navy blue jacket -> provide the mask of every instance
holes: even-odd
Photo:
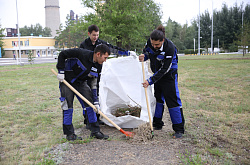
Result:
[[[96,72],[94,73],[96,73],[95,77],[99,77],[98,76],[101,71],[102,65],[97,63],[98,62],[94,63],[93,58],[94,52],[92,51],[80,48],[76,48],[72,49],[68,49],[61,52],[60,53],[58,57],[58,62],[56,66],[60,74],[60,71],[64,71],[65,75],[65,79],[69,82],[73,81],[71,80],[77,77],[77,81],[83,81],[89,79],[89,74]],[[74,61],[74,59],[78,60],[78,62],[76,65],[75,63],[70,66],[69,67],[70,63],[67,62],[70,61]],[[80,76],[78,75],[81,73],[82,73]],[[84,69],[85,67],[85,71],[83,71]],[[83,67],[82,69],[81,64]]]
[[[125,51],[125,49],[120,48],[116,46],[114,46],[110,44],[109,43],[102,40],[98,38],[96,42],[95,41],[95,45],[93,45],[91,40],[89,39],[91,38],[89,38],[85,39],[80,45],[80,48],[82,48],[94,51],[95,47],[100,44],[104,44],[108,46],[110,49],[112,53],[117,54],[118,54],[118,50],[121,51]]]
[[[152,85],[163,77],[169,75],[168,73],[173,70],[177,70],[178,68],[178,64],[177,66],[178,61],[177,52],[176,46],[170,41],[166,37],[162,46],[159,50],[155,50],[151,43],[150,38],[147,42],[144,49],[143,50],[144,56],[145,54],[144,60],[150,59],[150,67],[154,74],[148,80],[149,84]]]

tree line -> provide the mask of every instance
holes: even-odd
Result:
[[[88,25],[95,24],[100,28],[100,38],[114,45],[130,50],[136,50],[140,53],[150,34],[158,25],[163,24],[166,30],[166,37],[171,40],[177,47],[180,53],[197,53],[199,17],[192,19],[190,25],[186,23],[187,24],[182,25],[170,18],[165,22],[161,22],[162,11],[159,5],[154,2],[154,0],[108,0],[104,1],[94,0],[82,0],[82,5],[95,11],[93,13],[89,13],[80,17],[77,22],[70,19],[69,14],[67,17],[67,21],[64,27],[61,25],[55,38],[57,42],[56,46],[60,49],[66,47],[71,48],[78,47],[83,40],[88,37],[87,33]],[[218,47],[226,51],[233,52],[238,50],[238,46],[250,46],[250,5],[242,3],[239,7],[236,3],[233,7],[229,7],[224,3],[220,11],[213,10],[213,48]],[[206,11],[200,15],[200,33],[202,38],[200,40],[200,47],[206,50],[211,47],[212,15],[207,11]],[[32,34],[35,36],[41,35],[46,36],[51,36],[49,28],[42,28],[41,24],[36,24],[35,26],[20,28],[21,36],[29,36]],[[196,50],[194,51],[194,38],[195,40]]]
[[[66,42],[68,47],[78,47],[83,40],[87,37],[87,29],[90,24],[95,24],[99,26],[100,30],[100,38],[125,49],[136,50],[140,51],[143,47],[150,34],[159,24],[163,24],[166,29],[166,37],[174,42],[180,52],[186,52],[187,49],[190,53],[194,48],[194,40],[195,38],[196,51],[197,53],[199,17],[192,20],[190,25],[186,24],[182,25],[170,18],[165,23],[161,22],[161,16],[162,14],[160,6],[152,0],[141,0],[137,1],[131,0],[106,0],[104,4],[97,0],[82,0],[84,6],[92,9],[96,12],[82,16],[77,23],[68,18],[65,27],[60,29],[56,38],[61,48]],[[248,45],[250,42],[249,30],[250,18],[250,5],[242,3],[239,7],[236,3],[233,7],[229,7],[224,3],[220,11],[213,10],[213,48],[218,47],[230,52],[237,51],[239,45]],[[212,17],[208,11],[206,11],[200,15],[200,33],[202,38],[200,40],[200,47],[206,50],[211,47]]]
[[[2,58],[5,54],[4,47],[3,37],[4,37],[3,33],[5,29],[1,27],[3,25],[0,24],[0,46]]]
[[[49,37],[53,36],[51,34],[51,29],[47,27],[43,28],[38,22],[36,25],[32,25],[29,27],[26,25],[22,28],[19,29],[20,33],[20,36],[40,36],[40,35],[44,37]]]

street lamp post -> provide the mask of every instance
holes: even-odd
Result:
[[[244,12],[242,12],[242,36],[241,43],[243,44],[241,44],[243,52],[243,57],[244,55],[245,52],[244,51],[244,42],[242,42],[243,38],[243,24]]]
[[[20,33],[19,29],[18,16],[18,6],[17,8],[18,4],[17,6],[17,0],[16,1],[16,7],[17,17],[17,21],[18,35],[18,41],[19,51],[19,55],[18,53],[17,60],[18,61],[18,57],[19,56],[20,60],[20,66],[21,64],[21,56],[20,43]],[[17,65],[18,63],[17,61]]]
[[[198,55],[200,55],[200,0],[199,1],[199,21],[198,34]]]
[[[211,53],[213,53],[213,0],[212,1],[212,23],[211,36]]]
[[[218,51],[219,49],[219,38],[218,40]]]
[[[195,37],[194,39],[194,55],[195,53]]]

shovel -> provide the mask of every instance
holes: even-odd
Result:
[[[65,80],[63,80],[63,83],[67,86],[76,94],[91,107],[92,107],[95,112],[98,113],[109,122],[116,128],[121,132],[127,136],[128,137],[133,137],[134,135],[134,133],[132,132],[125,131],[116,124],[111,120],[104,114],[100,111],[97,110],[96,107],[83,96],[75,89]],[[52,68],[51,71],[56,75],[57,75],[57,71],[56,73]]]
[[[153,129],[151,117],[151,112],[149,106],[148,96],[147,92],[147,88],[144,88],[145,92],[147,107],[148,113],[150,126],[152,135],[152,139],[154,136]],[[145,80],[145,75],[144,66],[144,62],[140,62],[142,63],[143,78],[143,83]]]

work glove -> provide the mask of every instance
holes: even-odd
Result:
[[[136,53],[133,51],[128,51],[129,56],[131,56],[135,58],[136,60],[137,56]]]
[[[65,77],[65,75],[60,73],[58,73],[57,77],[60,82],[64,82],[63,81]]]
[[[94,105],[96,107],[97,113],[99,113],[100,107],[99,103],[97,102],[95,102]]]

